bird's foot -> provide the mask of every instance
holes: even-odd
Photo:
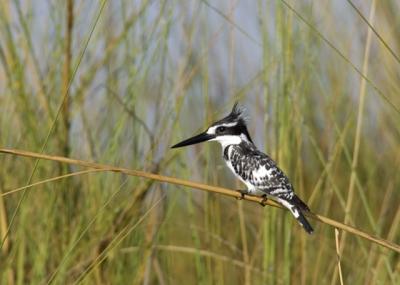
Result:
[[[240,193],[241,196],[240,197],[236,197],[237,200],[241,200],[244,199],[245,195],[249,195],[248,191],[246,190],[235,190]]]
[[[260,197],[264,198],[259,202],[261,206],[265,207],[266,203],[268,200],[267,195],[265,194]]]

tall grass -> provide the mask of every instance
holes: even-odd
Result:
[[[248,110],[250,131],[257,145],[271,155],[291,178],[296,190],[314,212],[348,224],[358,229],[399,244],[400,240],[399,146],[400,90],[398,57],[400,53],[398,3],[394,1],[293,2],[260,0],[249,3],[238,1],[110,1],[94,2],[69,0],[65,1],[4,1],[0,3],[0,146],[68,156],[84,160],[152,172],[234,189],[241,187],[224,168],[219,147],[210,143],[172,151],[170,145],[199,131],[229,111],[233,102],[238,99]],[[316,233],[308,237],[285,211],[208,193],[115,173],[82,171],[76,175],[39,184],[0,198],[0,235],[2,239],[0,266],[0,284],[303,284],[339,284],[338,254],[343,284],[396,284],[400,282],[398,253],[351,234],[341,232],[338,240],[332,227],[314,222]],[[83,170],[78,166],[29,159],[1,154],[0,188],[3,193],[36,182]],[[368,17],[373,2],[376,8],[374,17]]]

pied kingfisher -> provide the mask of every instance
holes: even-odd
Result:
[[[247,186],[247,190],[239,190],[243,198],[246,195],[251,195],[260,196],[264,198],[261,203],[263,206],[267,199],[271,198],[279,203],[288,209],[303,227],[307,233],[311,234],[313,229],[304,216],[302,212],[310,212],[309,208],[293,191],[293,187],[287,177],[271,158],[257,149],[252,140],[248,132],[242,110],[241,110],[236,102],[230,114],[224,118],[212,124],[205,132],[183,141],[171,147],[176,148],[194,144],[206,141],[217,141],[221,144],[222,148],[223,157],[227,165],[234,174]]]

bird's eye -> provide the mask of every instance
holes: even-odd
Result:
[[[226,127],[222,126],[221,126],[217,128],[217,131],[220,132],[224,132],[226,129]]]

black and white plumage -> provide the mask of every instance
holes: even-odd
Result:
[[[205,141],[218,141],[222,147],[223,157],[227,165],[230,169],[246,186],[247,190],[240,191],[242,195],[246,194],[264,197],[265,199],[271,198],[287,208],[309,234],[313,233],[313,229],[303,214],[310,211],[308,207],[293,191],[293,187],[288,178],[284,173],[269,156],[258,150],[252,141],[247,129],[243,113],[236,103],[228,116],[214,123],[203,133],[174,145],[172,148],[185,146]]]

